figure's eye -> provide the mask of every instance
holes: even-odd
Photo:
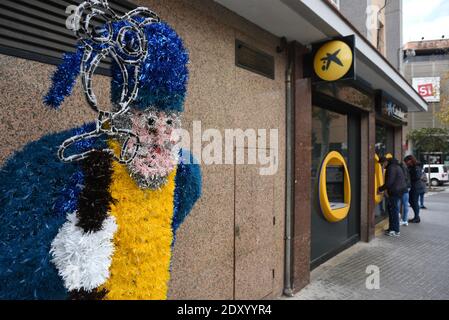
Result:
[[[139,50],[139,45],[137,41],[133,38],[130,38],[126,43],[126,49],[130,52],[134,52]]]
[[[94,39],[101,40],[103,39],[106,40],[110,37],[110,30],[109,30],[107,25],[103,25],[101,26],[97,26],[93,28],[92,35]]]
[[[166,122],[167,125],[171,126],[173,124],[173,120],[172,119],[168,119]]]
[[[117,40],[119,46],[125,54],[135,57],[137,57],[143,54],[143,36],[140,31],[134,27],[130,26],[126,26],[119,30]]]
[[[154,118],[149,118],[148,121],[148,125],[151,127],[155,126],[156,122],[156,119]]]

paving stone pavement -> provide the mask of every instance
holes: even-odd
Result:
[[[311,284],[304,289],[291,299],[298,300],[322,299],[343,300],[365,299],[370,300],[396,300],[423,299],[427,300],[436,299],[449,299],[449,189],[443,192],[433,193],[426,197],[426,205],[428,209],[421,212],[421,224],[401,228],[401,238],[393,238],[382,235],[369,243],[359,243],[314,270],[311,276]],[[368,275],[366,271],[371,264],[380,268],[380,288],[372,290],[367,289],[366,282]],[[410,214],[413,218],[413,209]]]

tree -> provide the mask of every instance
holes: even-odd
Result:
[[[445,125],[449,125],[449,72],[442,77],[441,78],[441,98],[440,103],[441,107],[440,111],[437,115],[437,116],[441,122]]]
[[[416,152],[420,154],[423,153],[441,152],[444,153],[449,152],[449,130],[441,128],[423,128],[411,131],[408,136],[408,139],[413,142],[413,145]]]
[[[441,122],[445,125],[449,125],[449,72],[446,72],[445,74],[441,76],[440,87],[440,96],[441,94],[440,101],[440,106],[441,106],[440,110],[437,115],[437,116]],[[444,48],[442,54],[446,56],[446,59],[449,59],[449,48]]]
[[[429,153],[436,152],[440,152],[445,153],[449,151],[449,130],[440,128],[425,128],[421,129],[417,129],[410,132],[408,136],[408,139],[413,142],[413,145],[416,153],[420,155],[423,153],[427,153],[427,158],[426,160],[430,168],[429,157]],[[430,188],[431,175],[430,177],[431,170],[429,168],[428,172],[429,176],[428,179]]]

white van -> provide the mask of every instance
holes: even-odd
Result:
[[[433,164],[435,165],[430,165],[430,182],[432,186],[439,186],[443,185],[448,182],[449,182],[449,178],[448,167],[447,167],[443,165],[437,165]],[[429,170],[429,165],[424,165],[424,172],[427,176],[428,178]]]

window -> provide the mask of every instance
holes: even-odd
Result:
[[[59,64],[63,53],[74,51],[76,38],[72,31],[66,28],[66,21],[71,14],[69,6],[77,6],[84,0],[2,0],[0,3],[0,54],[9,55],[51,64]],[[125,0],[109,0],[109,5],[119,14],[123,14],[135,8],[137,6]],[[107,62],[99,66],[98,72],[104,74],[109,74],[109,63]]]
[[[375,146],[376,154],[380,157],[384,156],[389,153],[394,154],[394,128],[384,125],[380,123],[376,123],[376,142]]]
[[[431,167],[431,173],[439,173],[439,168],[437,167]],[[429,172],[429,168],[427,166],[424,170],[425,173],[428,173]]]
[[[312,143],[313,147],[312,156],[312,176],[315,180],[318,178],[320,167],[327,154],[332,151],[339,151],[346,159],[348,155],[348,134],[347,130],[348,124],[347,116],[330,111],[326,109],[315,106],[314,105],[312,113],[312,123],[313,127],[312,136]]]

